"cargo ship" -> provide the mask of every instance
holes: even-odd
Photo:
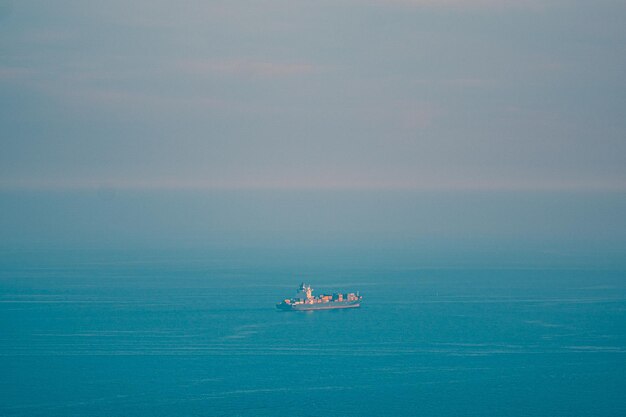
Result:
[[[300,311],[321,310],[336,309],[355,308],[360,307],[362,297],[359,292],[353,293],[335,293],[331,295],[326,295],[312,296],[313,290],[310,285],[302,283],[299,288],[296,294],[293,298],[283,300],[282,302],[276,304],[277,309],[287,311]]]

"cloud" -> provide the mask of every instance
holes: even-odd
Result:
[[[187,60],[181,61],[176,64],[177,69],[189,74],[219,73],[228,75],[256,77],[279,77],[303,75],[317,72],[321,69],[313,64],[305,63],[291,63],[264,61],[259,61],[244,59],[235,59],[233,60]]]
[[[136,118],[142,113],[145,118],[155,114],[166,115],[170,115],[174,112],[189,112],[202,113],[208,109],[242,113],[255,111],[254,107],[250,105],[245,105],[233,100],[223,99],[200,93],[193,95],[177,95],[154,92],[148,92],[125,89],[97,88],[85,86],[71,90],[64,89],[58,85],[47,89],[49,94],[62,100],[65,105],[70,105],[77,109],[104,109],[127,115],[131,110]]]
[[[299,177],[295,175],[261,179],[245,175],[223,179],[208,178],[194,179],[169,178],[165,177],[142,180],[116,177],[72,179],[65,178],[49,179],[0,179],[0,190],[25,189],[99,189],[190,190],[274,189],[323,190],[344,189],[363,190],[404,190],[427,191],[431,190],[488,191],[593,191],[625,192],[626,184],[623,180],[601,181],[566,181],[550,180],[539,182],[532,180],[490,179],[471,178],[463,179],[444,178],[428,175],[418,178],[409,178],[402,180],[393,179],[382,176],[370,176],[364,177],[357,175],[317,175],[313,176],[303,175]]]
[[[407,7],[419,7],[468,10],[469,9],[503,9],[507,8],[526,9],[531,9],[538,10],[543,8],[545,4],[536,0],[372,0],[374,3],[386,5],[395,5]]]
[[[21,79],[29,77],[36,73],[35,71],[29,68],[13,67],[0,67],[0,80],[5,79]]]

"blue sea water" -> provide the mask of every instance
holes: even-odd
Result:
[[[310,262],[301,267],[277,258],[245,263],[245,251],[230,257],[188,256],[177,253],[78,251],[54,255],[19,251],[3,253],[0,274],[0,416],[320,416],[327,415],[362,416],[400,415],[411,416],[626,416],[626,272],[621,268],[511,267],[427,267],[387,264],[364,264],[358,259],[332,264]],[[365,299],[361,309],[301,313],[275,311],[274,304],[294,292],[301,280],[307,280],[319,291],[359,290]]]

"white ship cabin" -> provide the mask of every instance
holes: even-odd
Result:
[[[313,290],[310,285],[304,284],[306,283],[301,283],[301,284],[297,293],[296,294],[295,299],[301,299],[302,301],[306,301],[311,299],[313,298],[312,293]]]

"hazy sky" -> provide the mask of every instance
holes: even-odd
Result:
[[[199,187],[358,188],[491,189],[626,189],[626,1],[538,0],[295,0],[221,1],[108,0],[0,1],[0,185],[5,188],[34,187]]]

